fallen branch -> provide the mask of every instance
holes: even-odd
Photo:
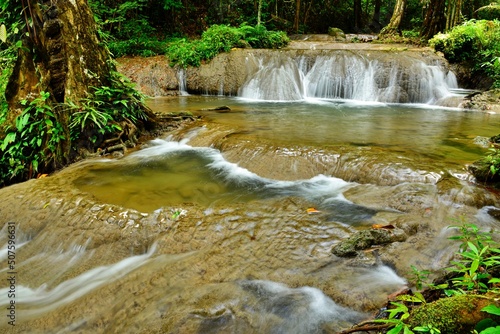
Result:
[[[357,327],[355,327],[341,331],[339,334],[346,334],[358,332],[379,330],[387,328],[393,324],[386,324],[376,325],[371,321],[366,321],[359,324],[355,325]]]

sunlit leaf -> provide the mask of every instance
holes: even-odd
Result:
[[[7,39],[7,34],[6,27],[3,23],[1,26],[0,24],[0,41],[3,41],[1,42],[6,43]]]
[[[494,315],[500,316],[500,307],[492,304],[487,306],[480,310],[486,312]]]

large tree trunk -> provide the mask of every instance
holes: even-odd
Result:
[[[63,125],[65,140],[60,140],[57,152],[53,157],[54,167],[63,165],[69,161],[71,144],[68,126],[69,115],[66,109],[56,108],[56,105],[69,101],[77,102],[86,97],[89,87],[98,87],[109,84],[105,81],[113,69],[109,53],[104,45],[100,44],[97,38],[95,22],[86,0],[28,0],[23,2],[25,12],[30,14],[32,22],[28,36],[24,36],[23,47],[19,49],[18,58],[6,89],[5,95],[11,111],[10,119],[14,118],[20,114],[23,108],[21,101],[34,99],[42,92],[50,93],[50,97],[46,102],[54,106],[53,111],[56,121]]]
[[[6,91],[6,97],[11,107],[16,107],[17,103],[25,98],[30,94],[35,94],[41,91],[49,92],[55,102],[77,101],[86,96],[88,87],[97,87],[108,84],[105,80],[113,69],[107,49],[97,40],[96,27],[93,17],[86,0],[27,0],[24,10],[31,14],[33,25],[29,35],[23,42],[25,48],[19,50],[19,56],[13,73]]]
[[[382,29],[381,33],[380,34],[381,36],[388,35],[394,35],[399,34],[399,27],[402,21],[406,5],[406,0],[397,0],[391,19],[388,25]]]
[[[445,8],[446,0],[431,0],[427,8],[425,16],[421,33],[421,37],[425,39],[430,39],[436,34],[444,31],[445,26],[446,22],[445,13]]]
[[[19,167],[11,170],[18,181],[35,176],[35,172],[49,172],[70,162],[78,156],[76,149],[83,147],[88,150],[93,150],[115,136],[121,130],[120,141],[124,132],[135,135],[137,128],[126,116],[105,114],[106,110],[112,110],[116,113],[120,113],[118,106],[113,104],[113,99],[118,99],[125,105],[128,100],[133,111],[144,110],[140,115],[143,119],[154,116],[134,94],[126,90],[124,81],[115,79],[118,75],[110,55],[105,46],[97,39],[97,28],[91,11],[86,0],[21,0],[23,17],[28,23],[23,39],[23,47],[19,49],[17,60],[7,86],[5,94],[9,107],[8,121],[12,126],[6,126],[10,146],[3,145],[4,154],[9,154]],[[114,88],[122,96],[109,98],[110,107],[104,111],[100,111],[101,123],[84,120],[72,129],[79,130],[70,137],[70,120],[73,113],[77,112],[81,114],[87,112],[83,104],[89,103],[95,90],[105,86]],[[29,145],[19,146],[15,141],[30,141]],[[2,176],[10,172],[2,169]]]

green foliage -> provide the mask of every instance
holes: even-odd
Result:
[[[181,0],[164,0],[164,9],[168,10],[173,9],[179,9],[183,8],[183,5]]]
[[[458,230],[457,234],[449,238],[459,242],[456,254],[457,260],[450,262],[453,266],[448,269],[449,284],[434,285],[425,283],[430,273],[429,271],[418,270],[415,266],[412,266],[412,274],[417,289],[419,290],[425,285],[432,290],[439,289],[449,286],[442,298],[428,304],[422,293],[416,292],[410,295],[402,295],[396,298],[401,302],[391,302],[391,308],[386,311],[388,315],[387,319],[378,319],[371,322],[390,324],[390,330],[386,333],[412,333],[416,332],[437,334],[442,333],[455,333],[462,325],[459,312],[465,312],[472,311],[475,300],[484,300],[486,294],[499,293],[497,286],[500,282],[498,276],[500,269],[500,249],[494,247],[493,232],[486,232],[481,230],[475,225],[459,220],[458,224],[448,227]],[[477,324],[474,333],[484,334],[497,333],[500,328],[492,318],[486,318]],[[492,303],[481,310],[495,316],[500,316],[500,307]]]
[[[252,27],[245,25],[238,28],[232,27],[225,25],[213,25],[201,35],[201,39],[194,40],[180,39],[174,41],[169,44],[166,54],[169,59],[172,66],[177,65],[182,67],[193,66],[199,66],[204,61],[209,61],[222,52],[229,52],[232,48],[250,46],[260,48],[279,48],[285,46],[289,43],[289,39],[284,32],[274,31],[268,31],[264,26]]]
[[[439,34],[429,40],[429,44],[434,47],[436,51],[441,51],[450,62],[467,62],[473,64],[474,70],[478,73],[485,73],[494,80],[493,87],[500,88],[500,20],[495,20],[491,21],[483,20],[478,21],[472,20],[453,28],[448,34]]]
[[[108,42],[108,47],[111,53],[114,57],[133,56],[137,56],[148,57],[156,55],[164,54],[166,51],[166,43],[153,38],[140,37],[124,40],[117,40]]]
[[[110,79],[111,86],[92,87],[89,97],[80,101],[79,105],[71,102],[67,104],[67,108],[71,110],[71,116],[69,124],[72,140],[75,141],[81,138],[88,138],[94,144],[100,144],[99,139],[102,141],[106,135],[114,135],[122,130],[120,123],[123,121],[128,121],[134,123],[148,119],[142,108],[145,96],[134,89],[134,85],[125,77],[121,74],[117,72],[112,72]]]
[[[436,334],[440,334],[441,332],[440,330],[431,324],[427,324],[429,325],[419,326],[413,328],[414,331],[424,333]]]
[[[409,317],[409,309],[404,303],[390,302],[393,307],[385,311],[389,314],[388,319],[377,319],[372,322],[389,324],[391,329],[386,334],[399,334],[402,330],[404,334],[411,334],[413,333],[410,328],[404,321]]]
[[[89,5],[100,28],[100,35],[111,36],[119,40],[129,39],[130,37],[134,38],[151,35],[155,30],[150,24],[147,16],[143,11],[147,9],[148,4],[148,0],[128,0],[122,1],[106,2],[95,0],[90,0]]]
[[[15,121],[15,126],[10,126],[6,128],[5,137],[1,143],[0,150],[2,153],[0,160],[0,179],[2,184],[8,184],[13,180],[31,178],[38,172],[40,166],[44,166],[48,164],[57,150],[59,142],[65,139],[64,130],[50,107],[46,102],[50,94],[42,91],[39,96],[31,100],[27,100],[21,101],[25,108]]]
[[[476,225],[463,223],[465,224],[450,226],[452,228],[458,228],[461,234],[449,238],[452,240],[457,240],[461,241],[457,255],[459,259],[452,262],[453,266],[447,270],[453,273],[455,277],[451,281],[453,287],[457,290],[474,291],[474,292],[485,293],[493,287],[490,281],[492,277],[492,273],[500,268],[500,249],[492,247],[493,242],[491,234],[480,231]]]
[[[269,31],[262,25],[254,27],[246,25],[243,25],[238,29],[243,32],[245,41],[249,43],[250,46],[254,48],[258,48],[275,49],[287,46],[290,40],[286,34],[282,31]]]
[[[479,19],[491,20],[500,18],[500,3],[498,2],[493,2],[485,6],[479,8],[476,12]]]

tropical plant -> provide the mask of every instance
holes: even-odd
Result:
[[[142,106],[145,96],[134,89],[134,84],[127,78],[118,72],[112,72],[109,80],[110,86],[92,87],[88,98],[83,99],[77,104],[69,102],[64,106],[71,111],[71,117],[69,125],[71,133],[71,138],[76,141],[83,135],[89,138],[92,143],[100,145],[106,135],[111,136],[115,135],[123,130],[121,123],[125,121],[129,127],[138,122],[147,120],[147,116],[144,111]]]
[[[5,130],[5,137],[1,143],[0,150],[2,153],[0,160],[0,182],[5,185],[17,179],[32,178],[39,171],[39,167],[46,167],[54,157],[58,147],[58,143],[65,138],[63,128],[57,120],[53,111],[46,102],[50,95],[48,92],[41,92],[39,96],[30,100],[21,101],[25,108],[15,121],[15,126],[8,126]]]

